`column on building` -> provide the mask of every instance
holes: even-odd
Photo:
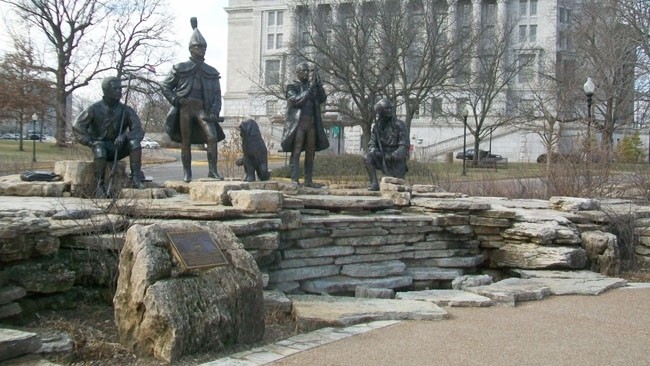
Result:
[[[497,33],[501,37],[505,37],[508,25],[507,10],[507,0],[496,0],[497,4]],[[498,76],[498,83],[501,84],[504,82],[504,73],[500,73]]]
[[[475,32],[480,33],[482,14],[482,10],[481,6],[482,4],[482,0],[472,0],[472,30]],[[471,67],[472,75],[477,75],[480,67],[478,59],[472,63]],[[477,44],[474,50],[474,54],[476,55],[480,52],[478,48],[481,46]]]
[[[454,44],[458,37],[457,32],[457,10],[456,12],[457,6],[457,0],[451,0],[448,4],[448,16],[447,21],[448,25],[446,29],[447,40],[453,40]],[[448,73],[449,78],[453,78],[454,72],[453,68],[451,68]],[[453,24],[455,26],[449,26]]]

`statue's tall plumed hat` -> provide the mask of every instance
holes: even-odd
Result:
[[[190,39],[189,46],[190,47],[197,45],[200,46],[207,47],[207,43],[206,41],[200,32],[197,27],[197,18],[193,16],[190,20],[193,31],[193,33]]]

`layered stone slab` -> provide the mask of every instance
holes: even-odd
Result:
[[[66,160],[68,161],[57,161],[54,165],[54,172],[63,177],[63,182],[69,184],[71,194],[76,197],[94,197],[96,186],[96,179],[94,171],[94,163],[91,161]],[[106,183],[112,178],[111,185],[112,189],[120,190],[121,188],[129,186],[130,182],[126,170],[128,158],[117,162],[114,174],[112,170],[112,163],[107,164],[105,171]]]
[[[37,334],[29,332],[25,332],[11,329],[0,329],[0,362],[38,351],[42,343]]]
[[[278,212],[282,208],[283,202],[283,197],[282,192],[261,190],[234,190],[227,193],[233,207],[249,212],[270,213]]]
[[[310,208],[323,209],[331,211],[344,211],[357,210],[379,210],[393,207],[393,201],[389,199],[377,197],[342,196],[323,195],[299,195],[292,197],[295,199],[299,199],[305,208]]]
[[[308,295],[290,295],[299,329],[308,330],[328,326],[346,326],[370,321],[385,320],[440,320],[448,318],[448,312],[436,305],[425,301],[378,299]]]
[[[69,184],[64,181],[52,182],[28,182],[20,180],[20,175],[10,175],[6,176],[0,177],[0,196],[27,196],[50,197],[62,197],[64,192],[69,191]]]
[[[243,213],[242,210],[232,207],[219,205],[211,202],[206,204],[185,201],[181,204],[175,200],[171,199],[165,200],[150,200],[136,204],[125,202],[118,200],[115,206],[119,208],[122,213],[130,216],[139,217],[170,219],[209,220],[241,217]]]
[[[627,286],[627,281],[623,279],[619,278],[608,277],[591,271],[556,271],[550,270],[546,271],[540,270],[515,270],[514,272],[518,274],[524,279],[532,279],[536,282],[549,286],[553,295],[599,295],[609,290],[616,288]]]
[[[396,299],[411,300],[428,301],[440,306],[453,307],[485,307],[492,306],[493,302],[490,298],[466,291],[456,290],[426,290],[422,291],[397,292],[395,296]]]
[[[306,292],[319,294],[326,293],[353,293],[358,286],[373,288],[390,288],[392,289],[405,287],[411,285],[413,279],[409,276],[396,276],[380,278],[360,278],[344,276],[332,276],[334,277],[321,278],[303,281],[301,287]]]
[[[490,285],[473,287],[466,288],[466,291],[472,292],[479,295],[487,297],[493,300],[495,305],[515,306],[517,302],[537,300],[541,300],[551,295],[551,291],[550,287],[540,282],[532,280],[526,280],[518,278],[509,278]]]
[[[417,206],[436,211],[485,211],[491,209],[491,205],[488,203],[480,202],[476,200],[459,198],[461,199],[440,199],[415,197],[411,199],[411,205]]]
[[[588,260],[584,249],[577,247],[551,246],[545,246],[533,244],[506,244],[491,252],[490,257],[494,264],[499,267],[505,267],[529,269],[561,268],[576,269],[584,269]]]

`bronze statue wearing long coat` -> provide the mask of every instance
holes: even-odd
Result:
[[[302,112],[300,107],[304,104],[310,93],[309,89],[304,90],[301,81],[296,80],[292,83],[287,85],[286,89],[287,105],[285,124],[281,143],[282,151],[287,152],[292,152],[295,140],[295,136],[299,120]],[[329,148],[330,144],[323,126],[320,105],[325,103],[327,97],[322,86],[317,88],[317,92],[314,98],[318,103],[314,105],[314,121],[317,135],[316,140],[315,151],[321,151]],[[304,145],[302,151],[306,151]]]
[[[297,80],[287,86],[286,90],[287,104],[286,118],[281,145],[283,151],[290,152],[291,179],[293,186],[299,186],[299,164],[301,152],[305,151],[304,168],[304,187],[318,187],[312,180],[315,152],[329,148],[329,142],[322,123],[321,110],[321,105],[325,102],[327,97],[317,72],[310,70],[308,63],[300,63],[296,69]]]

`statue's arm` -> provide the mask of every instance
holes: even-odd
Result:
[[[408,136],[405,124],[399,119],[397,122],[399,129],[399,133],[398,146],[396,150],[392,154],[394,159],[402,160],[407,158],[408,154],[409,142]]]
[[[376,128],[376,124],[372,124],[371,128],[371,132],[368,144],[368,151],[369,153],[373,153],[378,150],[376,135],[377,136]]]
[[[125,106],[126,119],[128,124],[129,130],[127,133],[127,140],[134,140],[141,141],[144,136],[144,131],[142,126],[141,121],[134,109],[128,106]]]
[[[288,105],[294,107],[301,107],[308,101],[311,96],[309,90],[304,91],[300,92],[300,87],[295,84],[288,84],[287,89],[286,96]]]
[[[170,104],[174,106],[178,106],[178,98],[175,91],[178,84],[178,77],[176,72],[173,68],[169,75],[163,80],[162,85],[162,93],[167,100],[168,100]]]
[[[213,105],[212,105],[210,113],[214,114],[217,118],[219,115],[222,107],[221,94],[221,90],[219,78],[217,78],[215,82],[216,82],[214,101]]]
[[[83,145],[87,146],[91,146],[93,141],[93,135],[92,137],[88,131],[89,125],[94,118],[94,111],[91,106],[83,111],[80,115],[78,115],[73,124],[72,129],[76,140]]]

